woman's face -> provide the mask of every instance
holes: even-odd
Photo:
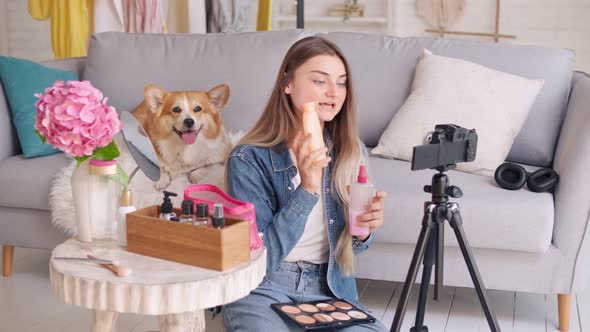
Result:
[[[331,121],[340,111],[347,95],[347,80],[345,67],[342,61],[337,56],[325,55],[319,55],[309,59],[296,69],[292,80],[285,89],[285,93],[290,95],[292,103],[298,112],[301,112],[305,103],[310,102],[316,102],[318,115],[322,123]]]

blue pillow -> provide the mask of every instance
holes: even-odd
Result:
[[[37,98],[33,95],[36,93],[43,93],[46,88],[54,84],[56,80],[68,81],[69,80],[78,80],[77,73],[50,68],[28,60],[9,57],[4,56],[0,56],[0,77],[4,90],[12,115],[12,119],[14,124],[24,157],[29,158],[53,154],[61,151],[54,148],[49,144],[42,142],[40,138],[35,132],[34,126],[36,113],[35,104]]]

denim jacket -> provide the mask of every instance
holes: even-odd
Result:
[[[267,273],[274,272],[300,239],[303,233],[308,216],[319,199],[319,195],[310,193],[301,186],[294,188],[292,182],[297,172],[286,145],[280,145],[272,148],[249,145],[241,145],[234,148],[229,156],[227,164],[227,187],[230,195],[238,199],[252,202],[255,206],[257,228],[264,234],[263,240],[267,250]],[[335,259],[336,243],[345,226],[345,216],[342,204],[337,194],[331,194],[330,175],[333,161],[324,169],[322,189],[324,194],[326,218],[328,224],[329,254],[327,278],[329,288],[336,297],[345,299],[351,303],[364,308],[358,301],[355,277],[344,275]],[[355,255],[366,250],[373,241],[374,236],[372,235],[363,242],[353,237],[353,251]],[[330,149],[331,143],[328,137],[327,142],[332,160],[335,160],[334,151]]]

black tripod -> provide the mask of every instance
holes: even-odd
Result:
[[[432,201],[425,202],[422,226],[408,272],[397,307],[394,319],[390,332],[399,332],[409,298],[411,287],[416,278],[420,261],[423,260],[423,269],[417,308],[415,324],[409,331],[414,332],[428,332],[427,326],[423,325],[429,283],[431,278],[433,263],[435,267],[434,299],[438,300],[439,287],[442,286],[443,270],[444,220],[448,220],[454,231],[488,323],[491,332],[499,332],[500,330],[496,317],[490,306],[484,286],[462,226],[462,221],[458,204],[449,201],[449,196],[455,198],[462,197],[463,193],[459,187],[449,185],[448,177],[444,172],[454,167],[453,165],[435,167],[440,172],[433,176],[431,184],[424,187],[424,191],[432,194]]]

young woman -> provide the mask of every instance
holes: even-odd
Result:
[[[271,96],[259,120],[230,154],[227,162],[226,181],[229,194],[239,199],[254,202],[258,228],[264,235],[263,239],[267,250],[267,274],[261,284],[245,298],[223,307],[226,331],[279,331],[300,330],[296,325],[283,319],[271,309],[270,304],[283,302],[323,300],[331,298],[341,298],[364,309],[358,301],[355,280],[353,276],[354,255],[367,250],[374,236],[352,237],[348,228],[348,187],[352,178],[356,178],[361,163],[366,164],[366,151],[358,136],[351,77],[348,65],[340,49],[328,40],[318,37],[309,37],[296,42],[288,51],[283,61]],[[312,136],[302,134],[302,116],[303,104],[315,101],[324,135],[325,147],[310,152],[308,148]],[[386,193],[378,191],[366,213],[351,221],[367,226],[371,233],[383,223],[383,201]],[[341,331],[385,331],[383,325],[379,322],[348,327]]]

